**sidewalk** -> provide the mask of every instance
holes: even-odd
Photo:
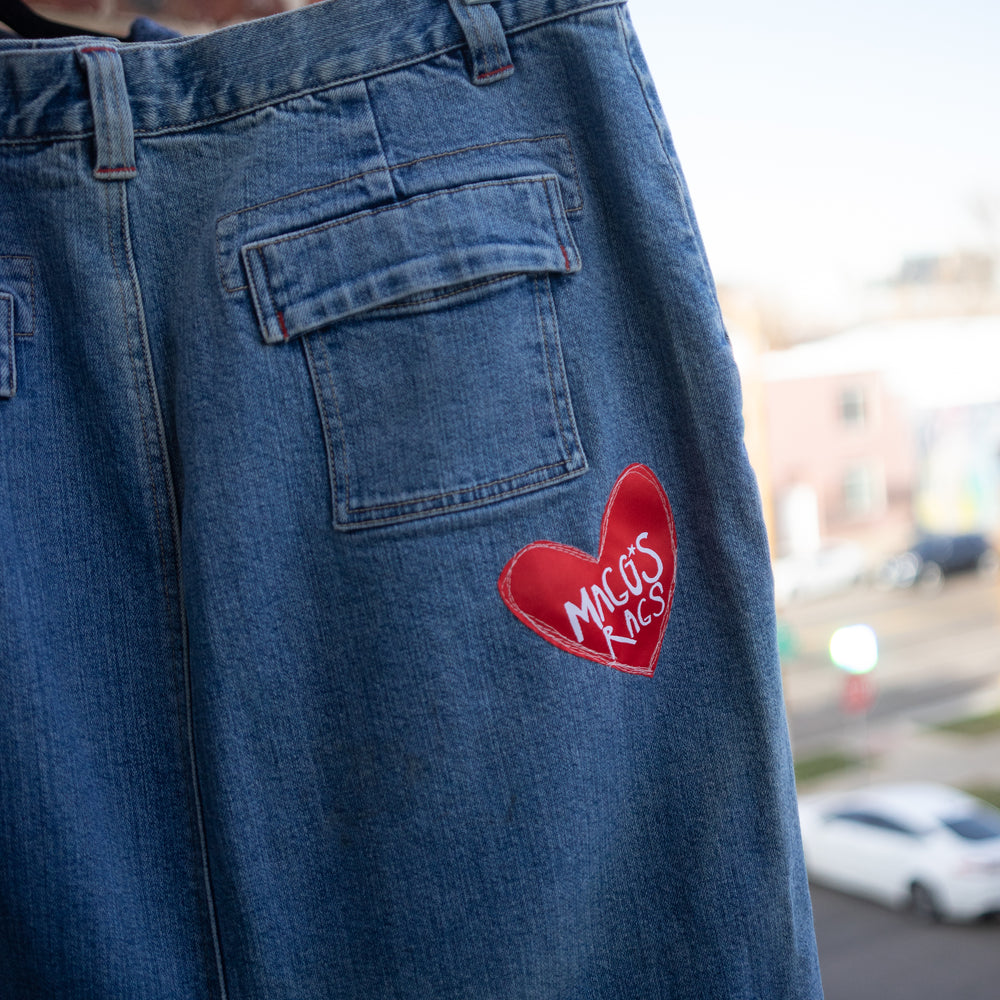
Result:
[[[830,747],[869,762],[800,783],[800,791],[807,792],[850,790],[872,783],[906,781],[933,781],[961,787],[988,786],[1000,788],[1000,729],[980,736],[937,730],[933,724],[973,716],[984,715],[1000,709],[1000,689],[994,687],[969,697],[938,707],[933,713],[933,718],[894,720],[880,724],[872,723],[868,731],[860,720]]]

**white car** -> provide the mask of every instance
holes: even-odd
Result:
[[[802,796],[798,803],[807,871],[813,881],[897,907],[909,906],[923,918],[969,920],[1000,912],[1000,812],[980,800],[948,786],[928,784],[870,786],[853,792]]]
[[[846,589],[864,579],[867,566],[866,554],[861,546],[850,542],[829,542],[814,552],[777,559],[772,564],[776,603],[783,606],[794,600],[824,597]]]

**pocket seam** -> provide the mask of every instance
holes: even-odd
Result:
[[[548,332],[546,328],[546,319],[540,298],[540,279],[536,278],[533,281],[536,309],[541,329],[542,343],[549,383],[551,402],[559,431],[564,463],[569,461],[566,433],[559,410],[558,397],[553,377],[548,341]],[[549,287],[549,299],[550,317],[554,317],[554,303],[551,298],[551,291],[550,284],[546,278],[546,283]],[[568,386],[564,385],[564,392],[568,397]]]
[[[26,308],[15,310],[15,324],[14,337],[32,338],[36,331],[36,313],[35,262],[32,256],[21,254],[0,254],[0,278],[6,279],[5,290],[9,291],[16,303],[20,297],[14,283],[27,284],[28,290]],[[18,317],[25,312],[29,315],[27,324]]]
[[[345,505],[348,513],[364,514],[376,511],[445,499],[473,490],[487,489],[530,476],[549,469],[568,465],[571,459],[566,443],[566,430],[559,412],[558,399],[550,361],[547,328],[540,329],[549,383],[550,397],[560,434],[560,442],[563,454],[561,460],[532,468],[518,473],[490,481],[457,488],[436,494],[422,496],[405,501],[396,501],[380,504],[361,506],[351,506],[350,476],[346,461],[344,465]],[[325,343],[321,334],[317,339],[324,356],[324,362],[327,375],[326,381],[333,398],[342,450],[346,460],[348,448],[335,385],[332,378],[332,367]],[[543,281],[547,283],[547,278],[533,278],[534,294],[540,327],[547,322],[543,317],[538,286]],[[436,513],[443,513],[466,504],[457,504],[441,510],[413,512],[415,516],[429,516]],[[467,504],[485,504],[498,497],[469,500]],[[568,396],[568,385],[563,384],[564,393]],[[549,294],[550,309],[555,310]],[[306,336],[303,340],[313,339]]]
[[[579,467],[567,469],[564,473],[538,482],[528,483],[493,496],[482,498],[476,498],[426,510],[410,511],[391,516],[354,521],[334,521],[334,530],[347,531],[368,530],[413,521],[449,515],[466,510],[487,506],[515,497],[555,485],[578,476],[590,470],[588,465],[584,460]],[[557,466],[565,463],[553,463]],[[543,470],[549,466],[542,466]]]
[[[408,501],[399,501],[367,506],[348,507],[350,513],[364,513],[445,499],[466,492],[493,487],[542,472],[548,469],[566,465],[566,459],[536,467],[504,478],[457,489],[442,493],[424,496]],[[431,510],[413,511],[404,516],[426,517],[447,512],[465,506],[487,504],[516,491],[508,491],[494,497],[480,498]],[[367,523],[373,524],[388,523],[390,519],[374,520]],[[541,484],[531,484],[523,488],[533,488]],[[349,503],[349,490],[347,496]]]
[[[587,472],[588,464],[573,421],[569,390],[562,361],[549,275],[514,275],[531,281],[539,334],[544,354],[550,401],[559,432],[561,459],[486,482],[478,482],[433,494],[376,504],[352,505],[346,433],[339,406],[337,389],[332,376],[333,365],[321,330],[300,338],[312,373],[324,434],[331,488],[334,527],[339,530],[357,530],[444,515],[492,503],[551,485]],[[444,504],[428,509],[411,509],[415,506],[429,504],[496,487],[502,489],[493,495]],[[324,388],[331,393],[339,440],[340,460],[330,438],[330,412],[324,399]],[[560,467],[566,470],[561,474],[536,482],[530,482],[504,489],[505,485]],[[557,378],[552,362],[553,349],[559,357],[561,378]],[[340,513],[339,495],[343,490],[344,514]],[[380,516],[378,512],[394,509],[399,513]],[[561,411],[564,405],[569,423],[568,427]],[[578,448],[569,447],[570,440],[575,440]],[[542,298],[548,301],[548,317]],[[314,347],[323,355],[315,358]],[[557,388],[557,381],[561,383],[561,395]],[[544,296],[539,286],[545,284]]]
[[[332,496],[333,522],[337,524],[338,494],[338,479],[336,451],[330,439],[330,422],[322,389],[319,383],[321,375],[317,369],[311,343],[313,337],[303,337],[301,340],[313,385],[314,392],[320,412],[324,442],[327,458],[327,467]],[[330,372],[331,365],[329,355],[321,338],[315,338],[318,346],[323,354],[323,363],[326,369],[326,382],[330,388],[333,398],[337,421],[337,427],[341,440],[341,450],[345,457],[347,448],[343,423],[339,410],[338,396]],[[349,504],[349,475],[345,464],[344,473],[348,489],[347,495]]]
[[[365,177],[387,172],[391,180],[394,173],[426,163],[500,147],[528,144],[557,143],[564,147],[572,177],[572,183],[567,185],[574,196],[574,205],[563,207],[567,215],[582,212],[584,205],[575,153],[567,133],[554,133],[545,136],[527,137],[473,145],[417,158],[399,163],[364,171],[324,184],[302,189],[228,212],[217,218],[215,228],[215,247],[220,283],[225,292],[234,293],[248,291],[249,281],[233,286],[228,284],[224,264],[225,254],[221,244],[220,229],[223,222],[234,217],[269,207],[285,201],[330,190]],[[555,175],[559,179],[561,189],[564,176],[557,171]],[[236,237],[236,243],[242,243],[242,238]]]
[[[448,195],[457,191],[470,191],[493,187],[513,187],[523,184],[542,184],[549,207],[554,229],[562,236],[562,231],[556,222],[547,185],[553,182],[558,183],[558,176],[553,174],[472,183],[429,192],[373,208],[352,213],[344,217],[295,231],[289,234],[249,244],[247,249],[252,249],[262,256],[264,247],[272,247],[304,238],[366,218],[407,207],[416,203]],[[560,244],[561,249],[566,253],[565,248]]]
[[[460,286],[452,290],[438,294],[426,293],[424,297],[412,297],[372,307],[366,311],[374,313],[395,313],[399,315],[405,315],[407,311],[411,309],[458,296],[486,287],[522,276],[524,272],[518,272],[514,271]]]
[[[464,275],[437,274],[439,281],[414,288],[399,288],[399,278],[409,279],[405,257],[385,257],[383,274],[396,275],[396,283],[367,283],[347,265],[341,283],[330,279],[305,291],[297,287],[295,298],[287,287],[290,263],[303,253],[335,249],[341,229],[349,235],[355,226],[367,229],[410,227],[412,212],[421,226],[449,204],[438,199],[462,199],[476,203],[479,198],[533,202],[537,227],[531,237],[525,237],[520,259],[507,259],[503,273],[573,273],[581,268],[579,252],[565,215],[558,175],[550,174],[499,178],[436,190],[354,213],[322,224],[306,227],[243,246],[241,252],[250,283],[250,293],[262,337],[271,346],[305,335],[336,321],[370,312],[378,306],[404,305],[415,294],[439,293],[447,287],[459,288],[477,279],[497,276],[483,261],[482,248],[471,241],[481,238],[473,223],[468,235],[471,256],[460,255],[456,263],[468,272]],[[290,272],[299,276],[303,270],[300,264]],[[542,224],[543,210],[548,209],[548,219]],[[492,195],[480,195],[485,191],[503,192]],[[433,258],[447,261],[447,255]],[[345,259],[337,253],[335,260]]]

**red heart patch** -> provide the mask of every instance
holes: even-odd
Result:
[[[603,515],[598,558],[575,548],[550,541],[537,541],[519,550],[505,566],[497,583],[502,599],[517,618],[547,641],[568,652],[634,674],[653,676],[672,606],[676,568],[676,534],[674,520],[666,493],[654,473],[647,466],[635,463],[624,470],[613,487]]]

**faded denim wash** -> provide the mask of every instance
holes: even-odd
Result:
[[[0,40],[0,991],[5,1000],[358,1000],[364,998],[807,1000],[821,996],[777,659],[771,579],[758,491],[743,447],[738,376],[671,139],[623,4],[609,0],[336,0],[198,37],[120,43],[97,38]],[[510,612],[497,587],[503,568],[521,548],[546,539],[596,555],[611,488],[633,463],[668,498],[676,540],[676,589],[654,676],[631,674],[558,647]]]

